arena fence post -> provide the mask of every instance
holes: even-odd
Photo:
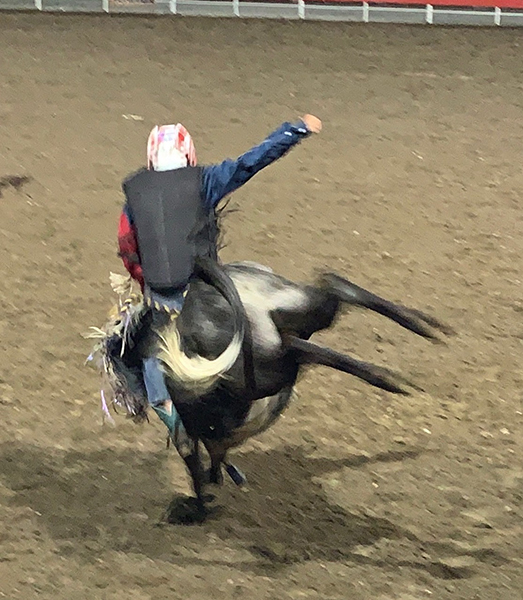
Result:
[[[369,21],[369,6],[368,2],[363,2],[363,13],[362,18],[365,23],[368,23]]]
[[[297,7],[298,5],[298,15],[300,19],[305,19],[305,1],[303,0],[298,0]]]

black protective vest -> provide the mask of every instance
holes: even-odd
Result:
[[[217,243],[218,229],[214,210],[209,211],[203,204],[201,193],[202,167],[188,167],[164,172],[143,169],[128,177],[122,184],[132,221],[137,233],[141,266],[145,282],[154,290],[167,294],[186,286],[193,272],[196,256],[202,256],[217,259]]]

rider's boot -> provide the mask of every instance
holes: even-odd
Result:
[[[169,399],[163,402],[153,405],[153,409],[160,419],[166,426],[172,438],[175,434],[176,430],[181,427],[183,428],[180,417],[171,400]]]

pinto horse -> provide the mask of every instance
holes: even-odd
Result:
[[[334,273],[323,273],[313,285],[295,283],[276,274],[266,266],[248,262],[220,265],[212,261],[198,263],[197,276],[191,284],[181,314],[158,333],[152,333],[149,313],[139,299],[134,320],[128,316],[125,335],[106,335],[104,362],[119,383],[117,396],[133,415],[139,416],[145,412],[146,403],[139,365],[146,352],[155,351],[162,360],[172,400],[181,417],[183,428],[173,436],[173,441],[191,476],[195,497],[193,504],[199,519],[204,519],[211,496],[205,493],[207,484],[221,484],[223,467],[236,484],[242,484],[246,477],[227,459],[228,451],[270,427],[290,403],[297,379],[308,365],[321,365],[356,376],[374,386],[396,394],[408,394],[408,387],[420,389],[401,375],[386,368],[358,360],[309,340],[314,333],[331,327],[345,308],[358,307],[377,312],[411,331],[432,341],[441,341],[438,334],[450,335],[452,330],[436,319],[420,311],[390,302]],[[204,470],[201,452],[203,444],[210,457],[210,470]],[[126,337],[128,342],[124,352],[121,346]],[[128,328],[129,320],[136,324]]]

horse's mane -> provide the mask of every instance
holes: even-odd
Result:
[[[231,201],[231,197],[229,197],[220,208],[215,209],[214,213],[215,215],[216,239],[218,253],[222,251],[227,245],[227,244],[224,240],[223,223],[224,219],[230,214],[238,212],[239,208],[234,208],[228,207]]]

